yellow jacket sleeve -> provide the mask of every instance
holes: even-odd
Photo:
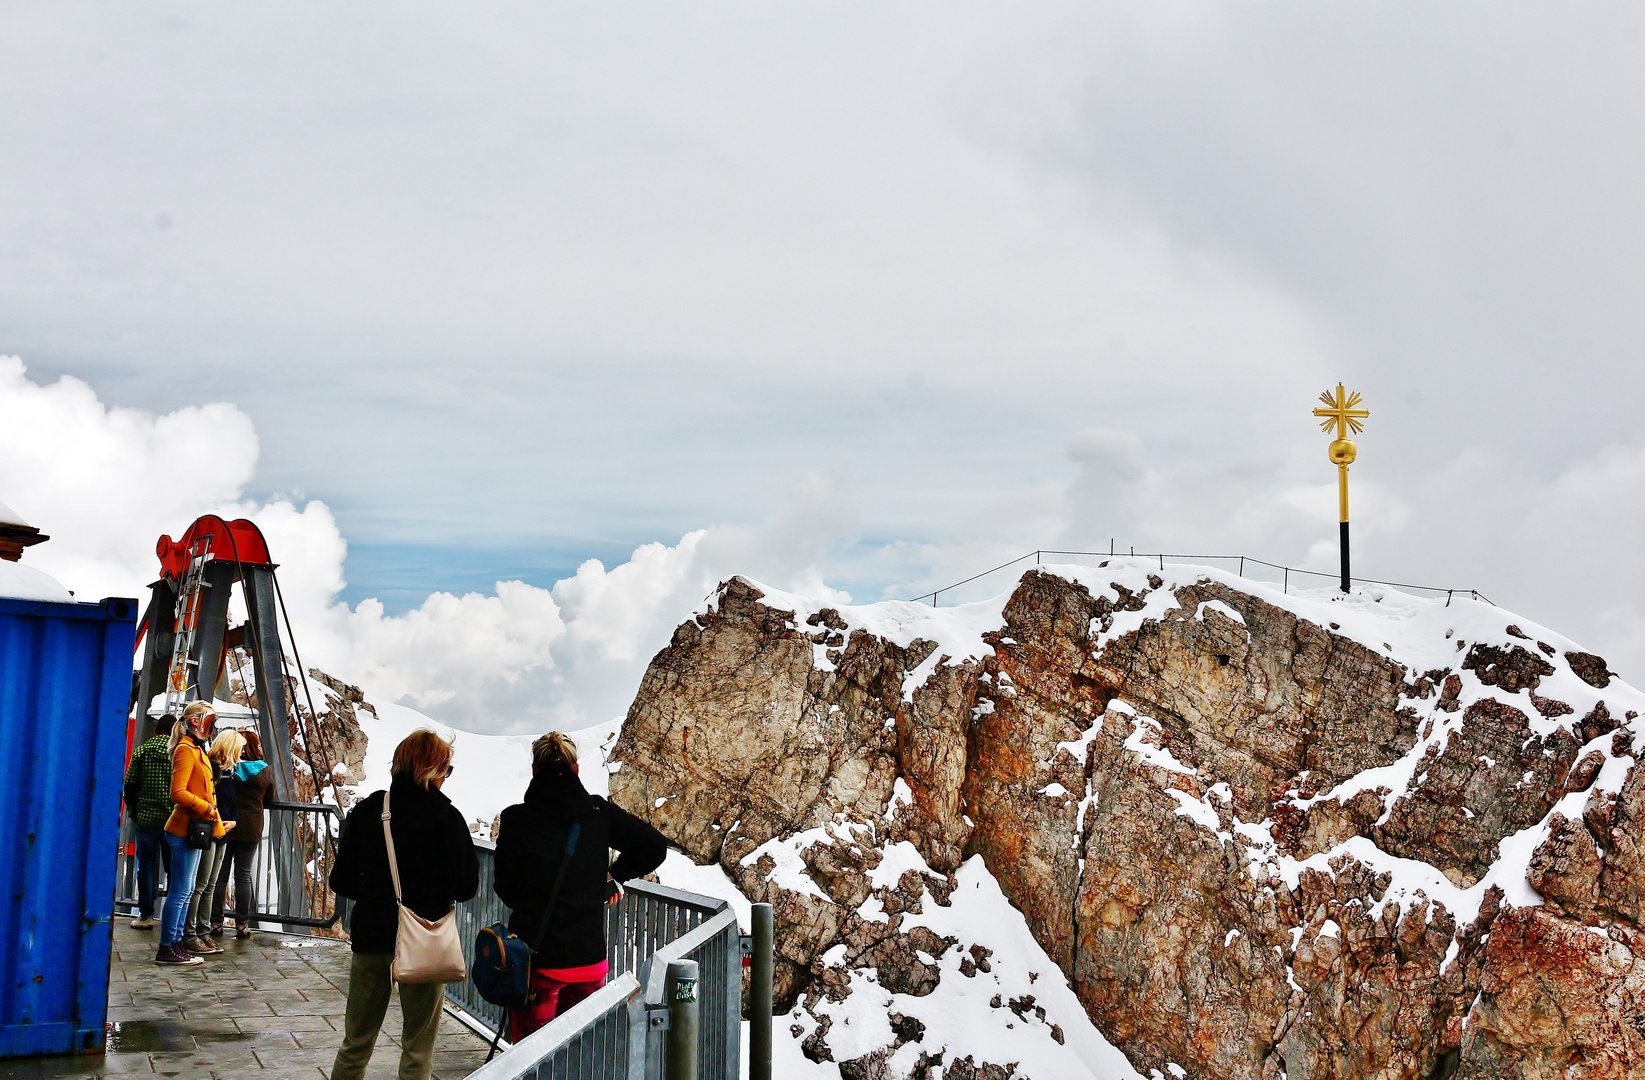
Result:
[[[190,790],[189,781],[192,774],[198,770],[197,752],[189,744],[180,744],[174,752],[171,785],[171,799],[178,805],[188,810],[193,817],[208,818],[215,816],[215,804]]]

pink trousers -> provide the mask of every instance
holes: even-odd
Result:
[[[607,964],[603,962],[579,969],[536,969],[532,975],[533,999],[524,1009],[509,1010],[509,1041],[517,1043],[602,987],[607,973]]]

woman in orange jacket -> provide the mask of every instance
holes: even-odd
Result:
[[[171,797],[175,806],[163,829],[170,854],[169,875],[157,963],[172,965],[196,965],[203,961],[181,945],[186,914],[202,849],[188,845],[189,826],[196,821],[210,821],[212,839],[223,837],[225,829],[217,810],[212,766],[207,751],[217,716],[209,703],[197,700],[185,706],[181,722],[173,728]]]

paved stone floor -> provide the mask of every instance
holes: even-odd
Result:
[[[266,1080],[327,1078],[341,1037],[350,959],[347,942],[259,933],[243,943],[230,934],[221,941],[227,951],[191,968],[155,966],[156,931],[134,931],[124,917],[116,922],[109,1000],[107,1054],[0,1060],[0,1080],[154,1074],[191,1080],[253,1076]],[[436,1047],[435,1075],[443,1080],[465,1077],[483,1063],[489,1044],[450,1015],[444,1014]],[[397,1072],[401,1018],[396,995],[380,1034],[367,1078],[393,1078]]]

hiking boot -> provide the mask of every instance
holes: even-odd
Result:
[[[182,966],[190,966],[204,963],[199,957],[193,956],[170,945],[160,945],[156,956],[155,963],[163,965]]]
[[[206,955],[224,952],[221,946],[210,940],[197,937],[188,937],[183,940],[182,944],[185,950],[193,954]]]
[[[138,917],[131,920],[130,924],[131,928],[138,930],[145,930],[153,928],[156,924],[156,920],[149,917]]]

